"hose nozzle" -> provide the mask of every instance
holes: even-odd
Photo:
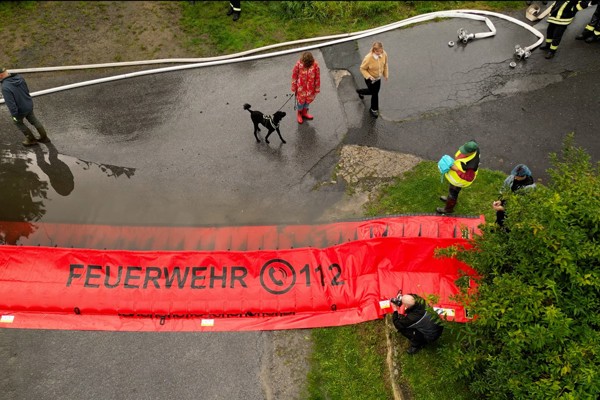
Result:
[[[517,59],[521,60],[522,59],[527,59],[531,55],[531,51],[523,48],[518,44],[515,47],[515,51],[514,55]]]
[[[457,31],[458,37],[458,38],[463,44],[467,44],[469,40],[471,40],[475,38],[475,34],[469,32],[463,28],[461,28]]]

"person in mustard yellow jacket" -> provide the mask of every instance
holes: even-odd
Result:
[[[378,96],[381,86],[381,80],[382,76],[387,82],[388,76],[388,58],[387,54],[384,50],[381,42],[374,42],[370,51],[363,60],[360,67],[360,71],[368,88],[364,89],[357,89],[357,93],[361,99],[366,95],[371,95],[371,103],[370,112],[373,117],[377,118],[379,115],[379,101]]]
[[[444,175],[449,184],[449,192],[448,196],[440,196],[440,200],[446,202],[445,207],[439,207],[436,209],[437,213],[444,214],[452,213],[457,202],[458,196],[462,188],[470,186],[474,181],[478,173],[478,168],[480,160],[480,150],[476,141],[472,140],[467,142],[459,148],[454,157],[455,160],[449,171]]]

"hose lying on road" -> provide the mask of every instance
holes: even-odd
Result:
[[[408,25],[427,21],[439,18],[463,18],[484,21],[490,30],[490,32],[471,34],[470,39],[489,37],[495,35],[496,29],[489,19],[483,15],[492,16],[507,20],[523,27],[539,38],[535,43],[520,50],[529,52],[541,44],[544,39],[543,34],[527,24],[512,17],[495,12],[479,10],[453,10],[451,11],[440,11],[420,15],[376,28],[354,33],[334,35],[294,41],[271,45],[238,53],[222,56],[207,58],[183,59],[167,59],[111,63],[56,67],[47,67],[9,70],[15,73],[26,73],[114,67],[123,66],[130,66],[171,63],[188,63],[188,64],[134,72],[61,86],[31,93],[31,96],[37,96],[75,88],[140,76],[173,71],[211,66],[254,60],[301,52],[363,38],[403,27]],[[321,43],[259,55],[248,55],[255,53],[262,52],[280,47],[306,43],[321,42]],[[1,98],[0,104],[5,101]]]

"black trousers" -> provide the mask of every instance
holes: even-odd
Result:
[[[546,39],[546,44],[550,47],[550,51],[556,51],[566,30],[569,25],[560,25],[552,23],[548,24]]]
[[[381,79],[377,80],[378,81],[373,82],[369,79],[364,79],[368,89],[358,89],[358,93],[362,95],[371,95],[371,109],[375,111],[379,111],[379,103],[378,94],[380,90],[381,86]]]
[[[588,36],[596,35],[596,36],[600,35],[600,6],[597,6],[597,7],[591,19],[588,24],[584,27],[583,35],[587,37]]]
[[[426,345],[427,344],[427,340],[425,338],[423,334],[415,329],[409,328],[402,328],[404,329],[399,329],[398,332],[410,340],[411,345],[417,347],[421,347]]]
[[[461,191],[461,187],[458,187],[453,185],[449,185],[449,193],[448,198],[452,199],[457,200],[460,192]]]

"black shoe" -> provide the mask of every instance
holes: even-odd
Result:
[[[412,354],[411,355],[416,353],[422,349],[422,347],[412,345],[408,348],[407,353],[410,354]]]
[[[436,210],[437,213],[440,214],[449,214],[453,213],[453,210],[448,210],[444,207],[438,207]]]
[[[356,91],[360,99],[364,99],[364,93],[365,89],[356,89]]]
[[[370,113],[374,118],[378,118],[379,114],[378,110],[376,110],[370,109]]]
[[[233,21],[237,21],[240,17],[241,12],[236,12],[238,11],[234,12],[233,13]]]
[[[545,51],[549,50],[550,48],[551,47],[547,44],[546,44],[542,46],[538,49]]]
[[[576,36],[575,39],[578,40],[584,40],[586,39],[586,35],[582,34],[580,34]]]
[[[43,137],[39,139],[37,139],[38,142],[43,143],[50,143],[51,141],[49,137],[48,136],[44,136],[46,137]]]
[[[586,38],[585,37],[585,42],[588,43],[588,44],[593,42],[596,41],[596,37],[594,36],[590,36]]]
[[[554,51],[549,51],[545,56],[546,59],[552,59],[554,57],[555,53]]]
[[[448,198],[446,197],[448,196],[440,196],[439,198],[442,202],[446,202]]]
[[[232,15],[234,11],[233,12],[233,7],[229,6],[229,7],[228,11],[226,15],[228,16]]]
[[[23,146],[28,147],[38,145],[38,141],[34,138],[26,137],[25,140],[22,141]]]

